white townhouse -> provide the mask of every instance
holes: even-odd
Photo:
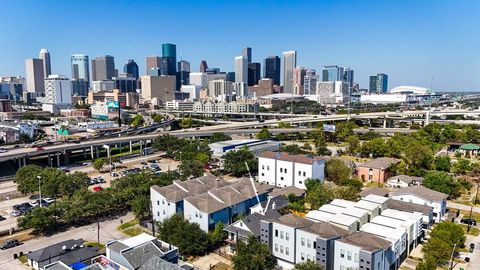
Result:
[[[411,186],[407,187],[404,187],[390,193],[390,198],[396,200],[422,205],[429,206],[433,208],[433,218],[435,222],[440,222],[442,218],[446,212],[446,202],[448,195],[443,193],[432,190],[422,186]]]
[[[265,152],[260,154],[258,160],[258,176],[259,182],[266,183],[278,187],[285,187],[294,186],[302,189],[306,189],[305,180],[309,179],[317,179],[322,182],[324,181],[325,169],[325,160],[321,157],[311,157],[304,155],[292,155],[282,152]]]

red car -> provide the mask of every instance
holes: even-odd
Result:
[[[93,189],[94,192],[99,192],[103,190],[104,189],[100,186],[95,186]]]

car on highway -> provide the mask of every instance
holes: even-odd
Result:
[[[464,218],[463,220],[462,218],[460,222],[464,224],[466,224],[472,226],[476,226],[477,224],[476,220],[471,218]]]
[[[8,152],[8,150],[4,148],[0,148],[0,153],[4,153]]]
[[[42,146],[37,146],[35,147],[36,151],[40,151],[45,150]]]
[[[0,247],[3,250],[15,247],[16,246],[20,245],[20,242],[16,239],[12,239],[7,241],[1,246]]]

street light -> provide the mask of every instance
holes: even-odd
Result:
[[[9,233],[11,236],[12,232],[12,228],[11,224],[12,214],[10,214],[8,218],[9,218]],[[8,202],[8,206],[10,210],[11,203],[10,205],[10,198],[8,195],[6,198]]]
[[[42,177],[41,176],[37,176],[39,189],[39,206],[42,207],[42,203],[41,188],[41,181]]]

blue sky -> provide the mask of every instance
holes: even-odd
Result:
[[[114,56],[117,68],[122,69],[127,59],[133,59],[139,64],[141,74],[145,71],[145,56],[153,54],[161,55],[161,44],[168,42],[177,44],[177,54],[192,63],[192,70],[197,71],[201,59],[206,59],[210,67],[219,67],[225,71],[233,70],[235,56],[239,55],[242,47],[248,46],[253,48],[253,60],[261,62],[268,55],[281,55],[282,51],[297,50],[299,65],[320,70],[323,65],[335,64],[355,69],[355,79],[364,88],[368,88],[368,76],[381,72],[389,74],[390,87],[401,85],[414,85],[430,87],[433,77],[433,88],[439,90],[480,90],[480,0],[371,0],[331,1],[327,0],[279,1],[197,1],[181,0],[173,1],[81,0],[0,0],[0,76],[25,75],[24,59],[37,57],[40,48],[48,48],[52,58],[52,72],[70,76],[69,55],[75,53],[86,53],[92,58],[99,55],[110,54]]]

